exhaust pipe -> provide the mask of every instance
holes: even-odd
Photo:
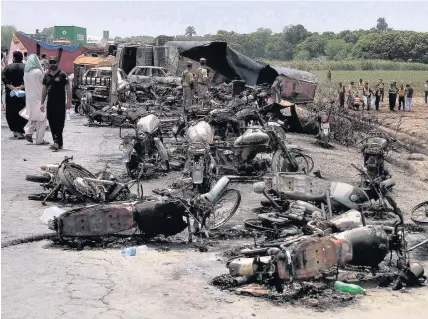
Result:
[[[385,190],[392,188],[396,184],[394,179],[390,178],[391,179],[388,179],[380,183],[381,188]]]
[[[156,147],[159,152],[160,156],[161,157],[163,161],[167,161],[169,159],[168,154],[168,153],[165,147],[159,138],[155,137],[154,140]]]
[[[222,177],[207,194],[200,195],[204,198],[208,200],[211,204],[215,204],[219,198],[223,193],[226,189],[230,181],[227,177]]]

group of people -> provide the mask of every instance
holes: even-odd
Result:
[[[379,79],[378,83],[373,86],[375,87],[370,87],[368,81],[364,82],[361,78],[357,86],[351,81],[347,90],[342,83],[339,83],[339,89],[338,91],[340,107],[345,107],[345,99],[349,108],[358,110],[362,107],[366,107],[369,111],[374,103],[376,111],[379,111],[380,103],[384,101],[385,91],[385,86],[383,80]],[[399,88],[394,80],[390,85],[388,92],[389,107],[391,112],[394,112],[398,101],[398,110],[404,112],[412,110],[412,103],[414,91],[412,87],[408,83],[405,87],[402,83]],[[428,88],[428,80],[426,86]]]
[[[205,58],[201,58],[199,62],[200,62],[200,66],[197,70],[195,74],[191,71],[193,66],[192,62],[187,62],[187,69],[182,73],[182,77],[181,81],[183,89],[183,103],[184,111],[193,104],[193,93],[195,89],[198,97],[198,101],[203,103],[208,96],[210,80],[209,77],[209,70],[207,67]]]
[[[48,61],[43,53],[40,60],[37,55],[31,54],[25,62],[23,53],[16,50],[13,54],[13,63],[2,67],[2,82],[5,87],[5,98],[6,118],[9,128],[13,133],[14,137],[18,139],[24,139],[34,144],[33,135],[36,134],[35,141],[37,145],[45,145],[49,144],[44,138],[45,133],[48,123],[52,134],[53,143],[50,147],[53,151],[57,151],[63,148],[63,132],[66,115],[66,109],[70,109],[71,105],[71,87],[67,75],[59,69],[57,57],[50,57]],[[19,91],[23,91],[26,93],[22,96],[15,93]]]

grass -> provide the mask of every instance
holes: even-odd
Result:
[[[311,71],[309,72],[328,70],[345,70],[349,71],[358,70],[372,71],[376,70],[393,71],[428,71],[428,64],[409,62],[403,62],[384,60],[343,60],[339,61],[325,60],[297,61],[299,60],[288,61],[268,60],[262,60],[266,63],[273,65],[282,66],[302,70]]]
[[[347,86],[351,80],[357,84],[360,78],[372,84],[376,84],[380,78],[384,80],[386,92],[390,83],[395,80],[398,85],[404,84],[402,85],[410,84],[414,90],[414,96],[419,97],[425,96],[424,95],[425,88],[424,87],[425,82],[428,78],[428,71],[386,71],[382,70],[372,71],[365,71],[361,70],[355,71],[345,71],[341,70],[337,71],[331,71],[332,75],[332,82],[337,83],[341,82]],[[312,71],[318,78],[321,83],[327,81],[327,71]]]

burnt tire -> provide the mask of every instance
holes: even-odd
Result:
[[[217,229],[227,223],[236,212],[241,202],[241,195],[239,191],[234,189],[227,189],[220,197],[216,203],[214,211],[204,222],[209,230],[213,230]],[[222,205],[223,201],[230,203],[231,207],[221,214],[218,210]]]
[[[417,205],[412,209],[411,214],[411,219],[414,223],[424,225],[428,225],[428,200]]]
[[[34,182],[39,183],[49,183],[51,179],[50,175],[48,174],[43,174],[41,175],[26,175],[26,181]]]

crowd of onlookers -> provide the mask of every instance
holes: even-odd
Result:
[[[402,84],[398,86],[396,81],[393,81],[390,85],[386,92],[385,84],[381,78],[374,86],[369,86],[368,81],[364,81],[361,78],[356,86],[353,80],[351,81],[347,89],[342,83],[339,83],[338,93],[340,106],[345,108],[345,104],[352,109],[359,110],[361,107],[370,110],[374,107],[376,111],[379,111],[379,107],[384,100],[385,95],[388,94],[388,102],[390,111],[392,112],[396,111],[396,107],[398,104],[398,111],[407,112],[411,112],[413,103],[414,91],[410,84]],[[425,83],[425,104],[428,104],[428,79]]]

